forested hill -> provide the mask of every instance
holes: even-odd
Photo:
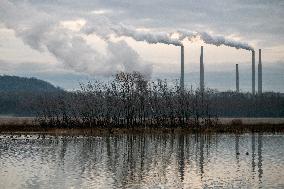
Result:
[[[1,76],[0,74],[0,92],[54,92],[63,90],[47,82],[36,78],[30,78],[14,76],[6,76],[8,75]]]
[[[38,101],[42,96],[49,95],[64,93],[65,91],[45,81],[39,79],[14,76],[6,76],[8,75],[0,76],[0,115],[29,116],[34,116],[37,111],[37,107],[40,102]]]

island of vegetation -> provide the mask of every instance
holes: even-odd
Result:
[[[263,131],[276,132],[280,132],[284,131],[284,121],[277,122],[271,121],[261,123],[253,122],[244,122],[243,118],[276,118],[280,119],[284,117],[284,94],[271,92],[258,95],[253,95],[249,93],[225,92],[209,89],[202,91],[198,90],[180,90],[177,80],[174,86],[165,80],[150,81],[146,79],[139,72],[128,73],[120,72],[114,76],[113,80],[109,82],[92,81],[84,84],[80,84],[80,89],[75,91],[66,91],[52,85],[47,82],[32,78],[22,78],[14,76],[0,76],[0,114],[4,115],[23,116],[30,117],[22,120],[14,118],[14,121],[0,123],[0,132],[40,132],[44,133],[49,132],[59,132],[69,134],[73,132],[87,134],[99,132],[152,132],[156,131],[177,132],[193,132],[197,131],[209,132],[213,131],[224,132]],[[229,122],[223,121],[227,118],[232,118]]]

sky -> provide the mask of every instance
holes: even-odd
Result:
[[[263,91],[284,91],[284,1],[279,0],[230,0],[226,1],[212,0],[193,1],[189,0],[146,0],[142,1],[122,0],[48,0],[0,0],[0,74],[15,75],[40,78],[67,89],[73,89],[79,86],[79,82],[95,79],[107,80],[118,71],[140,71],[148,78],[162,78],[171,81],[179,78],[180,68],[180,48],[176,42],[182,43],[185,48],[185,77],[186,87],[197,87],[199,80],[199,66],[200,46],[204,45],[205,83],[208,87],[223,90],[235,90],[235,64],[239,64],[240,74],[240,89],[245,92],[251,90],[251,51],[243,48],[250,47],[256,50],[256,60],[258,60],[258,49],[262,48],[263,76]],[[181,30],[198,36],[197,37],[178,40]],[[212,36],[211,41],[204,37],[204,33]],[[225,46],[228,42],[234,46]]]

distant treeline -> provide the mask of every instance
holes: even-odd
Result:
[[[76,125],[93,126],[109,126],[113,125],[117,126],[152,125],[190,125],[215,124],[218,117],[284,117],[284,96],[278,93],[266,93],[254,96],[248,93],[224,92],[219,92],[214,90],[208,89],[204,91],[194,90],[187,90],[181,91],[177,84],[173,87],[163,80],[151,81],[147,81],[143,76],[135,72],[133,73],[120,73],[115,76],[112,82],[108,83],[104,83],[97,81],[81,84],[81,90],[69,92],[60,89],[45,91],[36,90],[30,91],[0,91],[0,114],[7,114],[31,116],[36,116],[42,124],[56,126],[72,126]]]
[[[219,117],[284,117],[284,97],[276,93],[268,93],[258,96],[253,96],[249,94],[230,92],[220,92],[209,89],[202,91],[185,90],[181,91],[177,84],[172,87],[165,81],[159,80],[152,82],[145,80],[141,74],[135,73],[121,73],[117,74],[112,82],[106,84],[98,81],[80,85],[82,89],[75,92],[61,93],[42,96],[37,107],[39,108],[38,117],[41,122],[46,125],[63,126],[83,125],[84,126],[125,126],[129,127],[134,126],[156,126],[209,125],[216,124]]]

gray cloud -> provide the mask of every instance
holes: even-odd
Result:
[[[151,66],[144,64],[138,55],[131,48],[131,47],[121,41],[115,43],[105,40],[107,44],[106,55],[101,54],[98,50],[88,45],[85,39],[80,34],[65,28],[60,25],[61,18],[39,11],[28,4],[16,3],[14,4],[8,1],[0,1],[0,19],[8,28],[13,29],[18,37],[19,37],[32,48],[41,51],[48,51],[67,67],[79,72],[100,75],[111,75],[118,71],[139,71],[147,76],[150,72]]]
[[[4,22],[7,27],[12,28],[21,39],[32,48],[43,52],[48,51],[69,69],[72,69],[78,72],[87,72],[95,75],[99,74],[110,75],[113,71],[118,69],[129,70],[138,69],[147,72],[151,69],[128,44],[122,41],[118,42],[109,42],[106,38],[106,55],[100,53],[97,48],[97,44],[90,46],[81,34],[61,27],[59,23],[62,21],[84,18],[95,23],[97,28],[96,34],[102,37],[110,32],[106,26],[109,22],[117,24],[122,23],[126,25],[132,25],[133,27],[150,28],[157,31],[175,31],[181,28],[188,30],[199,31],[207,31],[214,34],[229,36],[236,36],[242,41],[247,41],[260,48],[269,48],[274,49],[278,48],[279,52],[275,53],[277,55],[283,54],[283,50],[277,47],[283,47],[284,39],[284,2],[280,0],[230,0],[226,1],[212,0],[182,0],[178,1],[172,0],[146,0],[142,1],[122,0],[51,0],[47,1],[41,0],[9,0],[15,5],[12,9],[12,14],[4,14],[12,7],[5,7],[3,3],[8,1],[2,0],[0,3],[0,22]],[[281,62],[278,67],[283,68],[283,62]],[[2,50],[6,45],[1,43]]]
[[[87,14],[93,10],[105,9],[112,10],[113,14],[108,14],[109,18],[115,22],[122,22],[129,25],[157,28],[165,28],[170,29],[179,28],[183,28],[191,30],[205,31],[210,30],[220,34],[227,35],[232,34],[242,36],[245,41],[252,42],[257,42],[257,45],[262,47],[283,44],[284,40],[284,2],[281,0],[230,0],[226,1],[212,0],[202,0],[198,1],[192,0],[182,0],[178,1],[172,0],[146,0],[133,2],[132,0],[110,0],[106,1],[102,0],[83,0],[79,1],[73,0],[53,0],[47,1],[29,0],[29,2],[43,10],[53,11],[54,13],[63,15],[70,15]]]

